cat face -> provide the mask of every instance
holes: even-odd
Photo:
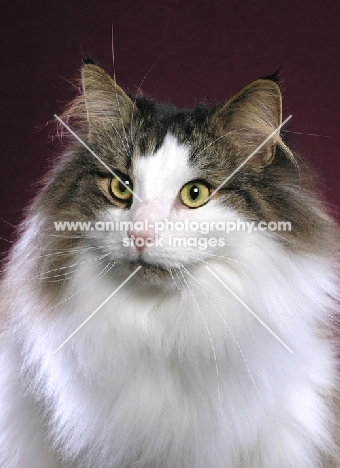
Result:
[[[104,237],[97,233],[93,237],[117,258],[121,258],[132,265],[141,264],[145,268],[160,273],[171,268],[178,268],[198,263],[217,250],[212,239],[215,235],[215,230],[208,231],[206,224],[234,218],[236,213],[221,204],[217,198],[205,202],[211,191],[209,183],[204,180],[204,172],[190,163],[190,148],[181,143],[172,134],[167,134],[161,146],[155,153],[134,159],[129,180],[140,200],[129,192],[126,205],[114,206],[122,202],[111,192],[112,203],[100,211],[100,217],[108,227],[113,219],[116,225],[124,228],[114,232],[106,232]],[[110,186],[113,180],[116,186],[120,184],[114,177],[105,182],[102,187],[106,188],[106,196],[110,199]],[[125,187],[121,187],[123,198],[127,191]],[[204,245],[209,238],[210,244]]]
[[[301,248],[315,245],[315,232],[306,221],[313,211],[312,204],[302,189],[292,154],[278,134],[272,134],[281,122],[281,95],[277,84],[268,78],[253,82],[225,104],[213,107],[199,106],[191,110],[180,110],[168,105],[162,105],[147,97],[129,97],[104,71],[94,64],[85,64],[82,74],[83,94],[74,101],[63,117],[77,132],[83,143],[72,147],[52,173],[47,184],[38,201],[39,209],[43,211],[51,229],[55,221],[91,222],[90,228],[63,232],[48,238],[55,248],[66,243],[70,252],[81,247],[98,251],[129,270],[140,264],[148,280],[169,274],[170,269],[196,266],[213,256],[237,254],[252,234],[247,231],[229,233],[220,228],[222,223],[288,221],[293,225],[293,230],[269,234],[279,242]],[[254,153],[253,157],[244,165],[245,160]],[[50,259],[52,263],[64,260]],[[59,265],[48,264],[49,269]],[[65,264],[71,259],[64,256]]]

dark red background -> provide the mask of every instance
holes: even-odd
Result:
[[[141,86],[143,91],[163,101],[169,101],[179,106],[190,106],[203,99],[212,102],[227,99],[245,85],[262,75],[271,73],[281,66],[284,83],[284,117],[294,114],[286,130],[303,133],[295,136],[295,143],[303,154],[318,167],[324,177],[326,198],[339,207],[339,141],[340,107],[339,84],[340,5],[339,1],[240,1],[155,0],[71,1],[67,2],[27,0],[10,2],[1,7],[0,45],[2,49],[1,66],[1,185],[0,236],[10,239],[13,229],[8,223],[15,225],[22,217],[22,210],[34,193],[33,183],[45,173],[49,160],[58,152],[58,145],[49,140],[50,127],[43,127],[76,92],[67,80],[72,79],[79,73],[81,49],[91,55],[108,71],[112,74],[111,27],[113,22],[115,33],[115,64],[117,81],[132,92],[137,90],[146,73],[154,66]],[[2,250],[6,250],[9,244],[2,241]]]

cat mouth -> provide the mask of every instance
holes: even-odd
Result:
[[[139,259],[129,263],[129,269],[133,270],[139,266],[141,266],[140,273],[144,279],[149,280],[157,278],[160,279],[166,276],[169,277],[170,275],[170,268],[160,264],[153,264],[141,259]]]
[[[159,264],[151,263],[142,259],[139,259],[130,263],[133,268],[140,266],[142,267],[142,269],[150,271],[163,271],[167,273],[169,273],[169,267],[165,267],[164,265]]]

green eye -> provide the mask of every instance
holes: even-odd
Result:
[[[120,181],[117,177],[113,177],[110,182],[109,187],[112,196],[118,200],[118,201],[125,202],[129,202],[132,198],[132,194],[130,190],[132,190],[132,182],[130,178],[126,175],[122,174],[118,174],[121,180]],[[130,189],[129,191],[127,188],[128,186]],[[121,182],[123,180],[124,184]]]
[[[181,202],[186,206],[190,208],[196,208],[200,207],[206,203],[208,196],[209,198],[210,192],[209,188],[204,182],[194,181],[188,183],[182,187],[179,194]]]

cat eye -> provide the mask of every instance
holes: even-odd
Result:
[[[180,191],[180,199],[183,204],[189,208],[199,208],[205,204],[210,194],[210,190],[207,184],[203,182],[199,181],[193,181],[184,185]]]
[[[118,175],[121,180],[120,181],[117,177],[113,177],[110,181],[109,186],[109,190],[113,198],[120,202],[126,203],[130,202],[132,198],[132,194],[130,190],[132,190],[132,182],[130,178],[126,175],[118,172]],[[129,191],[127,187],[131,188]]]

